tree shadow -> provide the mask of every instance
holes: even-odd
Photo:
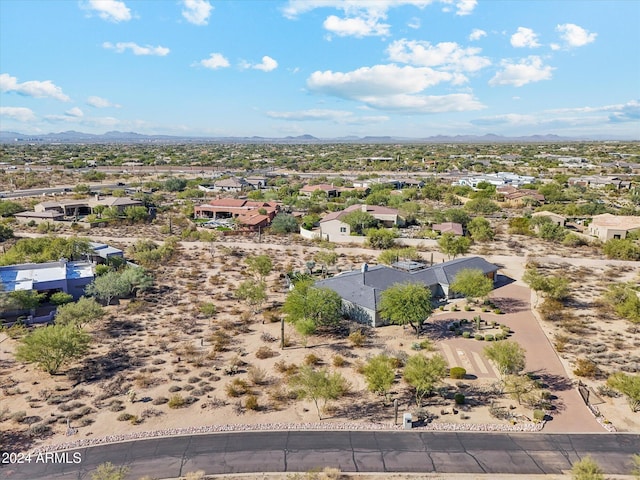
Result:
[[[503,313],[508,314],[516,313],[530,310],[530,302],[510,297],[492,297],[492,301]]]
[[[536,370],[528,373],[533,380],[538,380],[542,383],[542,387],[551,391],[566,391],[574,388],[572,381],[568,377],[549,373],[545,370]]]
[[[116,348],[103,355],[90,357],[83,360],[80,366],[70,369],[67,373],[67,377],[74,382],[74,386],[84,382],[88,383],[111,378],[118,373],[134,367],[139,366],[139,361],[135,358],[131,356],[122,348]]]

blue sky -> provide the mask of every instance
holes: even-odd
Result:
[[[387,135],[410,137],[495,133],[509,136],[539,134],[640,139],[640,1],[496,0],[145,0],[0,0],[0,129],[28,133],[44,133],[71,130],[98,133],[115,130],[155,134],[206,136],[282,136],[308,134],[323,138],[348,136]]]

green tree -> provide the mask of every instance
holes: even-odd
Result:
[[[263,255],[250,256],[245,259],[245,263],[247,264],[249,271],[255,275],[259,281],[264,282],[265,278],[270,274],[273,269],[273,263],[271,257],[263,254]]]
[[[474,198],[465,203],[464,208],[471,213],[487,215],[494,213],[500,210],[500,207],[493,201],[487,198],[481,198]]]
[[[143,206],[131,206],[124,209],[123,213],[126,219],[132,224],[138,223],[146,221],[149,217],[147,208]]]
[[[445,360],[441,355],[437,354],[430,358],[426,358],[423,354],[417,354],[409,357],[404,368],[404,377],[406,382],[414,388],[417,407],[422,407],[422,401],[425,396],[432,392],[436,384],[442,380],[446,375],[447,371],[447,365]]]
[[[383,264],[390,265],[399,261],[409,260],[412,261],[420,261],[420,255],[416,247],[404,247],[406,248],[389,249],[385,250],[378,255],[378,262]]]
[[[404,325],[409,324],[415,331],[418,337],[421,331],[422,323],[430,316],[433,311],[433,306],[431,300],[431,290],[423,284],[417,283],[407,283],[405,284],[395,284],[382,292],[380,300],[379,311],[381,317],[387,319],[391,324]]]
[[[334,291],[327,288],[321,288],[315,287],[311,281],[302,281],[295,284],[294,289],[289,292],[283,306],[283,310],[287,317],[287,321],[293,324],[298,331],[305,336],[313,333],[320,327],[334,326],[338,324],[342,317],[342,298]]]
[[[398,235],[396,231],[382,228],[378,229],[373,228],[366,231],[367,242],[368,246],[378,249],[386,249],[394,247],[396,244],[396,239]]]
[[[509,219],[509,228],[508,230],[510,234],[529,235],[533,233],[531,228],[530,219],[526,217],[517,217]]]
[[[634,260],[640,260],[640,248],[632,240],[626,239],[609,239],[603,246],[603,251],[606,256],[611,259]]]
[[[145,268],[136,266],[130,266],[119,272],[122,282],[126,283],[127,287],[126,295],[130,295],[137,296],[137,294],[150,289],[154,283],[153,277]]]
[[[262,281],[251,279],[243,281],[239,284],[236,290],[235,295],[237,298],[247,303],[253,312],[257,314],[261,305],[266,301],[267,297],[266,288],[266,284]]]
[[[477,217],[468,222],[467,229],[473,240],[479,242],[485,242],[490,241],[494,239],[494,231],[491,226],[488,220],[483,217]]]
[[[283,234],[294,233],[299,231],[299,227],[296,218],[292,215],[284,213],[278,213],[274,218],[272,222],[270,227],[271,231],[275,234]]]
[[[618,283],[610,285],[604,295],[604,299],[613,308],[617,315],[631,322],[636,329],[640,322],[640,299],[636,291],[631,285],[622,283]]]
[[[464,210],[460,208],[451,208],[444,211],[444,215],[445,219],[449,222],[458,223],[466,227],[470,220],[469,214]]]
[[[386,395],[389,391],[395,379],[395,372],[392,365],[391,360],[387,355],[381,354],[369,359],[363,369],[363,372],[369,391],[382,395]]]
[[[69,294],[65,292],[56,292],[50,295],[50,302],[54,304],[55,305],[59,306],[67,304],[73,301],[73,295]]]
[[[468,252],[471,245],[471,241],[468,237],[458,236],[450,232],[445,232],[438,240],[438,244],[442,252],[448,255],[449,259],[454,258],[459,255],[463,255]]]
[[[463,269],[456,274],[453,281],[450,286],[451,291],[462,294],[467,298],[477,298],[486,297],[493,289],[493,281],[489,278],[479,269]]]
[[[605,480],[602,470],[594,460],[590,456],[586,456],[572,465],[571,474],[573,480]]]
[[[552,223],[544,223],[538,227],[538,234],[539,238],[550,241],[557,242],[562,242],[567,234],[567,230],[563,227],[559,225]],[[537,217],[540,218],[546,218],[544,217]]]
[[[103,307],[96,302],[94,298],[82,297],[77,302],[65,304],[58,307],[55,319],[56,325],[72,325],[80,329],[89,324],[101,318],[105,314]]]
[[[516,342],[507,340],[494,343],[484,348],[484,353],[487,358],[495,363],[500,373],[503,377],[507,375],[516,375],[524,369],[526,360],[524,348]]]
[[[363,235],[369,229],[376,227],[379,223],[377,219],[367,212],[360,210],[355,210],[348,213],[340,219],[349,226],[352,233],[356,235]]]
[[[18,308],[30,310],[37,308],[44,299],[46,294],[42,293],[32,290],[17,290],[9,293],[9,297],[13,300],[12,304],[13,303],[17,304]]]
[[[0,224],[0,242],[3,242],[14,237],[14,233],[12,229],[8,226],[6,225]]]
[[[544,276],[535,268],[527,268],[523,275],[522,280],[530,286],[530,288],[539,293],[543,293],[545,297],[557,300],[567,299],[570,293],[569,286],[569,281],[567,278],[558,276]]]
[[[10,217],[14,215],[19,212],[26,210],[23,206],[18,203],[10,201],[0,200],[0,217]]]
[[[314,259],[317,263],[321,265],[323,278],[328,272],[329,266],[335,266],[338,260],[338,255],[335,251],[323,249],[319,251],[314,255]]]
[[[164,189],[170,192],[179,192],[185,189],[187,185],[187,181],[183,179],[172,177],[165,180],[164,185]]]
[[[76,358],[83,356],[89,348],[90,338],[88,333],[71,325],[53,325],[44,327],[38,327],[21,339],[15,354],[17,360],[35,364],[49,374],[55,374],[65,364]]]
[[[129,469],[128,467],[120,466],[116,466],[109,462],[101,464],[91,473],[91,480],[124,480],[127,476]]]
[[[290,381],[290,385],[296,392],[299,398],[304,398],[312,400],[316,407],[319,419],[322,420],[319,401],[323,400],[323,408],[329,400],[335,400],[339,398],[349,391],[350,385],[339,372],[331,373],[325,368],[318,370],[314,370],[312,366],[306,365],[298,369],[298,373],[291,377]]]
[[[618,372],[608,377],[607,384],[612,388],[619,391],[626,396],[627,400],[632,411],[636,412],[640,411],[640,375],[634,375]]]
[[[127,295],[130,291],[131,285],[117,272],[112,271],[97,277],[86,287],[85,291],[87,295],[95,297],[99,300],[104,301],[106,305],[110,305],[111,301],[115,298]]]

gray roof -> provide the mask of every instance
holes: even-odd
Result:
[[[422,269],[409,272],[382,265],[368,267],[364,273],[362,270],[346,272],[330,278],[316,282],[315,286],[329,288],[335,291],[345,300],[365,308],[376,311],[382,292],[395,284],[412,283],[420,283],[432,289],[438,286],[450,285],[459,271],[465,269],[478,269],[486,274],[498,271],[498,267],[480,257],[463,257]]]

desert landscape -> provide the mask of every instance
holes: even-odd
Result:
[[[378,429],[401,428],[402,413],[412,412],[416,428],[437,429],[523,430],[574,431],[640,431],[640,422],[620,395],[603,395],[601,380],[609,367],[639,361],[633,354],[640,345],[640,333],[630,331],[625,321],[608,319],[597,304],[605,278],[625,281],[637,279],[638,269],[619,262],[600,260],[586,250],[573,257],[557,257],[558,251],[523,239],[517,255],[504,255],[514,247],[504,238],[498,240],[487,259],[499,265],[507,284],[493,290],[491,298],[502,313],[496,314],[459,298],[435,311],[419,340],[410,328],[392,325],[373,329],[354,323],[343,324],[338,331],[303,338],[289,325],[285,324],[285,349],[280,349],[280,307],[288,290],[284,272],[301,270],[321,247],[294,237],[234,237],[213,242],[182,242],[174,258],[154,272],[155,284],[149,291],[107,307],[107,315],[90,328],[96,340],[88,357],[69,366],[63,375],[47,376],[33,366],[17,364],[12,355],[16,342],[6,330],[0,338],[3,437],[21,450],[53,448],[164,433],[240,429],[323,428]],[[533,422],[532,411],[501,391],[497,369],[481,355],[484,342],[456,337],[447,329],[453,320],[470,319],[480,313],[489,329],[492,323],[508,325],[512,336],[526,348],[531,337],[523,332],[532,325],[540,330],[541,341],[555,345],[567,375],[560,371],[555,385],[546,385],[552,396],[547,424]],[[446,379],[434,395],[425,399],[423,408],[418,409],[410,389],[398,374],[392,389],[385,398],[368,391],[361,369],[367,359],[383,352],[401,363],[417,351],[430,355],[442,353],[451,367],[466,366],[468,377],[461,380]],[[534,262],[571,278],[571,301],[562,320],[546,320],[530,314],[530,301],[540,304],[521,280],[526,265]],[[287,379],[304,363],[340,372],[350,383],[346,395],[317,409],[311,401],[294,398]],[[257,254],[269,255],[275,264],[268,278],[268,298],[258,312],[233,294],[238,284],[249,276],[244,259]],[[576,360],[595,354],[601,374],[582,379],[593,394],[602,419],[599,425],[577,394]],[[375,264],[378,251],[355,246],[337,246],[338,261],[331,272],[358,269],[363,262]],[[102,231],[95,238],[123,248],[141,238],[164,238],[150,225],[135,235],[124,227]],[[423,258],[441,262],[447,257],[427,247],[419,250]],[[527,353],[527,372],[539,367],[533,343]],[[215,312],[203,313],[201,304],[215,302]],[[453,394],[464,393],[467,402],[457,406]],[[399,418],[395,424],[393,398],[398,400]]]

